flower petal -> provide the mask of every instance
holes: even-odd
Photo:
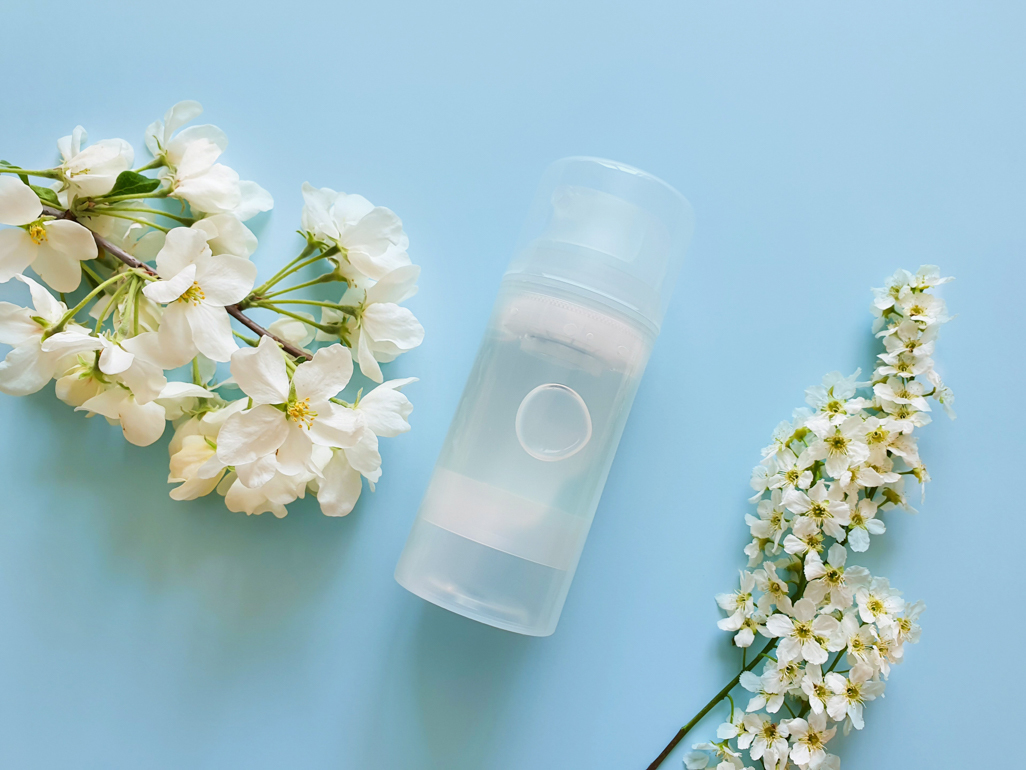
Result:
[[[352,511],[362,492],[362,482],[360,474],[351,466],[342,452],[335,452],[331,460],[324,469],[317,496],[322,512],[329,516],[344,516]]]
[[[186,264],[182,269],[167,280],[160,280],[149,282],[143,289],[144,296],[157,303],[167,304],[175,301],[193,285],[197,269],[196,264]]]
[[[188,228],[175,227],[167,234],[163,246],[156,256],[157,272],[165,279],[177,275],[189,265],[195,265],[209,250],[204,232]]]
[[[38,248],[26,231],[20,228],[0,229],[0,283],[5,283],[15,276],[23,272],[33,261],[36,257]]]
[[[55,220],[44,223],[48,243],[55,249],[76,260],[83,261],[96,258],[98,254],[97,246],[92,233],[79,223],[66,220]]]
[[[231,355],[231,373],[239,387],[257,404],[280,404],[288,401],[289,391],[289,381],[282,351],[274,341],[265,336],[261,338],[259,345],[254,349],[239,349]]]
[[[57,292],[71,292],[78,288],[81,281],[81,267],[79,261],[52,247],[49,242],[43,242],[36,249],[36,257],[32,264],[33,269],[47,285]]]
[[[312,359],[299,365],[294,373],[292,381],[298,398],[327,399],[334,396],[345,388],[353,373],[352,355],[348,349],[339,344],[335,344],[320,349],[315,353]]]
[[[203,260],[197,265],[196,280],[203,292],[207,303],[223,306],[234,304],[244,299],[253,287],[257,273],[257,266],[247,258],[230,255],[222,255]]]
[[[17,346],[29,340],[40,336],[42,329],[31,317],[32,313],[29,309],[7,302],[0,302],[0,343],[13,346]]]
[[[140,404],[131,396],[123,400],[119,410],[121,424],[125,438],[131,443],[138,446],[147,446],[154,443],[162,436],[166,424],[164,407],[154,402]]]
[[[159,354],[159,364],[166,369],[173,369],[188,363],[197,353],[187,315],[187,307],[185,303],[174,302],[165,308],[157,334]]]
[[[217,457],[227,465],[238,465],[253,462],[261,457],[274,453],[282,445],[288,434],[289,427],[284,414],[270,405],[259,405],[248,411],[231,415],[225,422],[218,435]]]
[[[393,437],[411,429],[407,419],[414,408],[405,395],[399,392],[398,388],[417,381],[416,377],[389,381],[375,388],[361,399],[357,408],[362,416],[367,427],[375,434],[382,437]]]
[[[38,197],[30,187],[14,177],[2,176],[0,180],[0,224],[16,226],[29,224],[39,218],[42,212],[42,205]]]
[[[362,328],[374,341],[387,341],[393,343],[403,350],[409,350],[420,345],[424,337],[424,329],[410,310],[392,303],[377,303],[366,306],[362,316]]]
[[[38,391],[48,383],[54,376],[57,360],[56,356],[41,352],[37,341],[32,339],[12,349],[0,364],[0,392],[15,396],[27,395]]]
[[[213,361],[224,362],[230,361],[233,353],[238,350],[232,331],[230,318],[224,307],[203,301],[196,305],[188,306],[186,315],[192,332],[193,340],[198,350]]]
[[[368,304],[379,303],[399,303],[413,295],[416,291],[416,282],[420,273],[420,267],[412,264],[396,268],[384,276],[366,291],[366,299]]]
[[[310,460],[313,444],[306,430],[297,424],[290,421],[288,435],[277,451],[277,459],[282,473],[289,475],[295,475],[305,470]]]

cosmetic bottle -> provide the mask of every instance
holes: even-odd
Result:
[[[489,324],[423,501],[396,569],[395,579],[412,593],[452,611],[493,626],[528,635],[545,636],[554,632],[608,473],[693,230],[693,213],[687,200],[665,182],[629,166],[603,159],[576,157],[556,161],[544,175],[514,257],[501,284]]]

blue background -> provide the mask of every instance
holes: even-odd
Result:
[[[348,519],[326,519],[311,500],[293,506],[287,520],[228,513],[218,498],[180,505],[167,498],[167,438],[144,450],[128,446],[117,429],[74,413],[46,391],[26,399],[0,398],[0,766],[14,768],[641,768],[737,668],[711,595],[732,586],[743,558],[748,475],[771,431],[826,371],[871,366],[869,292],[897,267],[936,263],[958,279],[942,292],[959,318],[944,328],[936,359],[958,399],[959,420],[942,417],[922,431],[922,453],[935,479],[917,518],[895,513],[863,562],[927,605],[923,637],[843,751],[845,768],[963,766],[956,742],[1009,734],[1023,673],[1021,596],[1023,411],[1021,402],[1026,160],[1026,11],[1021,3],[881,2],[280,3],[6,3],[0,55],[0,155],[28,166],[52,162],[55,140],[81,122],[95,139],[121,135],[141,149],[143,128],[179,99],[196,98],[232,140],[224,161],[275,194],[276,209],[257,224],[262,274],[296,251],[302,181],[362,194],[402,215],[423,280],[411,306],[428,330],[424,346],[389,367],[389,376],[415,375],[413,432],[385,443],[385,478]],[[666,179],[691,199],[699,222],[690,257],[630,420],[559,628],[551,639],[531,639],[488,628],[429,605],[398,587],[391,575],[468,372],[499,281],[538,179],[549,161],[570,154],[602,155],[636,165]],[[710,737],[720,712],[686,742]],[[6,284],[0,298],[24,300],[21,288]]]

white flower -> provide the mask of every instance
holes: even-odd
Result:
[[[28,395],[41,389],[80,352],[90,348],[95,344],[87,329],[72,323],[67,324],[63,339],[54,344],[50,338],[44,340],[44,334],[62,319],[67,310],[66,306],[57,300],[44,288],[30,278],[19,275],[15,277],[26,284],[30,291],[35,311],[5,302],[0,302],[0,342],[13,348],[0,364],[0,391],[9,395]]]
[[[774,547],[778,546],[782,533],[790,526],[780,489],[773,489],[770,498],[759,501],[757,508],[758,518],[746,513],[745,520],[749,526],[752,536],[761,540],[771,541]]]
[[[882,336],[887,353],[892,354],[904,352],[916,357],[929,357],[934,351],[939,328],[935,326],[922,330],[919,324],[909,319],[904,319],[898,324],[891,326],[877,334],[878,338]]]
[[[860,730],[864,727],[863,714],[863,704],[883,694],[885,686],[883,682],[869,681],[873,673],[871,666],[860,662],[852,668],[847,679],[836,672],[831,672],[825,675],[825,682],[834,694],[827,702],[827,713],[833,719],[839,721],[847,716],[856,729]]]
[[[252,487],[243,484],[241,479],[234,473],[227,474],[218,486],[219,491],[224,491],[226,507],[233,512],[244,512],[248,515],[258,515],[264,512],[271,512],[276,518],[283,518],[287,513],[287,505],[297,499],[305,497],[306,485],[313,477],[313,473],[303,473],[291,475],[275,470],[267,479]]]
[[[352,312],[326,308],[322,309],[322,324],[342,323],[350,346],[363,374],[377,383],[384,379],[378,362],[390,362],[399,355],[420,345],[424,337],[424,329],[412,312],[398,304],[416,293],[415,285],[420,269],[412,264],[394,270],[366,289],[353,288],[347,291],[340,304],[353,306]],[[330,339],[330,335],[320,332],[318,339]]]
[[[780,762],[787,757],[789,749],[787,738],[789,734],[787,725],[783,723],[777,724],[763,714],[750,714],[744,717],[745,733],[738,738],[738,746],[743,749],[749,749],[750,755],[753,760],[763,759],[763,763],[767,770],[775,770]]]
[[[176,367],[192,359],[198,351],[215,361],[228,361],[238,347],[233,338],[230,319],[224,306],[237,303],[247,296],[255,281],[257,267],[247,259],[231,255],[212,256],[203,232],[186,228],[176,228],[169,232],[164,246],[156,258],[157,271],[161,279],[145,285],[143,292],[150,300],[167,304],[159,329],[160,341],[167,359]]]
[[[809,490],[808,494],[796,489],[788,489],[783,496],[783,503],[786,508],[799,516],[795,523],[801,519],[808,519],[827,534],[840,542],[844,540],[846,535],[845,528],[850,521],[851,509],[844,499],[844,492],[840,485],[834,485],[828,490],[822,478]]]
[[[354,447],[360,437],[360,420],[354,410],[337,405],[329,400],[347,386],[352,373],[352,360],[347,350],[338,344],[318,350],[313,359],[298,365],[290,383],[283,355],[276,342],[264,336],[256,349],[239,350],[232,356],[231,370],[237,384],[252,399],[253,407],[228,418],[219,432],[217,458],[223,464],[237,467],[270,458],[254,478],[243,478],[243,482],[253,487],[263,484],[276,468],[288,476],[308,471],[313,478],[318,469],[310,463],[313,446]]]
[[[212,397],[213,394],[198,386],[187,383],[172,382],[166,384],[163,390],[158,393],[155,399],[143,401],[128,387],[120,383],[115,383],[81,405],[75,410],[101,414],[112,424],[120,424],[127,441],[138,446],[147,446],[158,440],[163,434],[166,423],[166,410],[160,399],[170,399],[186,397]]]
[[[777,575],[775,563],[766,563],[763,568],[755,571],[754,576],[757,587],[762,593],[758,601],[758,606],[761,611],[768,614],[772,606],[776,606],[786,613],[790,613],[792,609],[792,603],[789,597],[789,585]]]
[[[866,402],[860,398],[852,398],[856,392],[857,378],[861,370],[857,369],[851,376],[845,377],[836,371],[825,375],[821,385],[811,387],[806,390],[806,402],[817,410],[816,414],[809,418],[804,425],[821,437],[830,432],[830,426],[839,425],[852,415],[857,414]]]
[[[869,586],[857,590],[856,597],[860,616],[864,622],[891,622],[893,617],[904,610],[905,602],[900,596],[900,592],[890,587],[889,582],[886,578],[875,577]]]
[[[868,585],[869,573],[864,567],[855,566],[845,569],[847,551],[843,545],[836,543],[828,550],[828,559],[825,565],[818,552],[812,551],[805,557],[804,572],[809,582],[803,595],[818,605],[825,601],[824,612],[847,609],[852,603],[855,589]]]
[[[943,299],[931,294],[920,292],[909,292],[901,296],[896,304],[906,318],[929,325],[946,323],[949,319]]]
[[[812,713],[819,714],[824,712],[826,702],[831,696],[832,692],[828,686],[824,683],[821,666],[809,663],[805,667],[800,687],[808,699]]]
[[[792,760],[802,766],[819,767],[826,758],[824,747],[834,736],[836,728],[827,729],[826,722],[826,715],[821,712],[812,712],[807,720],[801,718],[789,720],[788,727],[792,744],[790,756]]]
[[[802,555],[812,551],[821,551],[823,546],[823,537],[816,523],[808,517],[801,517],[793,523],[793,531],[785,537],[783,545],[787,554]]]
[[[723,593],[716,595],[715,600],[720,607],[731,614],[728,618],[721,619],[717,625],[723,630],[737,631],[741,626],[742,621],[754,612],[754,604],[752,592],[755,586],[755,579],[751,572],[745,571],[740,571],[740,589],[732,593]]]
[[[807,466],[803,466],[798,463],[798,458],[789,448],[782,451],[776,455],[776,462],[777,470],[768,480],[769,489],[808,489],[813,480],[813,475]]]
[[[784,692],[776,683],[767,681],[765,677],[757,675],[749,671],[745,671],[741,675],[739,680],[741,685],[750,692],[754,693],[754,696],[745,707],[748,712],[758,711],[764,709],[769,713],[776,713],[784,703]]]
[[[746,715],[744,711],[740,709],[735,709],[731,719],[721,724],[717,729],[716,737],[722,740],[731,740],[737,738],[740,734],[744,732],[744,718]]]
[[[303,191],[305,204],[303,211],[303,229],[319,240],[338,246],[353,267],[369,278],[378,280],[397,268],[409,265],[410,260],[406,252],[408,241],[399,218],[389,209],[375,206],[361,196],[335,192],[327,188],[317,189],[304,182]]]
[[[793,618],[782,614],[775,614],[768,619],[766,625],[772,636],[783,638],[778,647],[778,660],[783,661],[802,659],[815,664],[823,664],[828,658],[827,651],[839,649],[838,640],[839,622],[829,615],[817,615],[816,605],[811,599],[803,598],[793,604]]]
[[[869,458],[869,451],[864,439],[866,431],[864,422],[859,415],[845,418],[839,425],[833,426],[821,435],[803,452],[798,462],[811,465],[812,461],[825,460],[826,472],[837,480],[849,466],[861,464]]]
[[[83,127],[77,125],[72,134],[58,140],[58,148],[63,160],[61,170],[68,189],[68,198],[103,196],[111,191],[119,174],[131,168],[134,158],[134,150],[129,143],[121,139],[102,140],[86,148],[81,147],[88,137]]]
[[[324,465],[317,483],[317,498],[323,513],[330,516],[345,516],[354,508],[362,490],[361,475],[367,478],[372,487],[381,476],[377,437],[393,437],[410,429],[407,419],[414,407],[398,388],[415,381],[415,377],[383,383],[358,401],[353,410],[357,419],[355,433],[356,439],[352,446],[334,449],[330,460]]]
[[[214,255],[228,254],[248,258],[255,252],[258,244],[256,237],[240,220],[236,215],[229,213],[222,213],[208,216],[195,222],[191,228],[205,233],[208,246]]]
[[[886,381],[874,384],[874,392],[880,399],[899,404],[908,404],[920,411],[930,411],[930,407],[926,399],[923,395],[925,391],[921,382],[915,381],[907,381],[895,376],[891,376]]]
[[[873,624],[860,624],[856,611],[849,611],[844,614],[840,622],[840,638],[845,642],[846,655],[849,665],[854,665],[860,662],[872,665],[875,654],[874,647],[877,637]]]
[[[63,219],[42,220],[42,204],[31,188],[12,177],[4,176],[0,178],[0,224],[11,225],[10,229],[0,230],[0,283],[6,282],[30,266],[56,291],[69,292],[78,288],[81,277],[81,261],[97,258],[97,247],[90,231],[78,223]]]
[[[896,629],[897,638],[904,642],[914,644],[918,642],[921,634],[921,628],[917,622],[919,617],[925,609],[925,603],[920,600],[906,606],[903,615],[893,619],[893,622]]]
[[[849,536],[849,544],[853,551],[864,552],[869,549],[870,539],[870,534],[879,535],[887,531],[884,522],[879,519],[875,518],[878,508],[878,502],[863,497],[851,513]]]

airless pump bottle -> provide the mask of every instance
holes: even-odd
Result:
[[[547,636],[554,632],[609,470],[692,233],[694,217],[688,201],[669,185],[635,168],[603,159],[576,157],[558,161],[545,172],[515,256],[503,280],[491,319],[421,506],[395,572],[396,580],[414,594],[452,611],[493,626],[528,635]]]

